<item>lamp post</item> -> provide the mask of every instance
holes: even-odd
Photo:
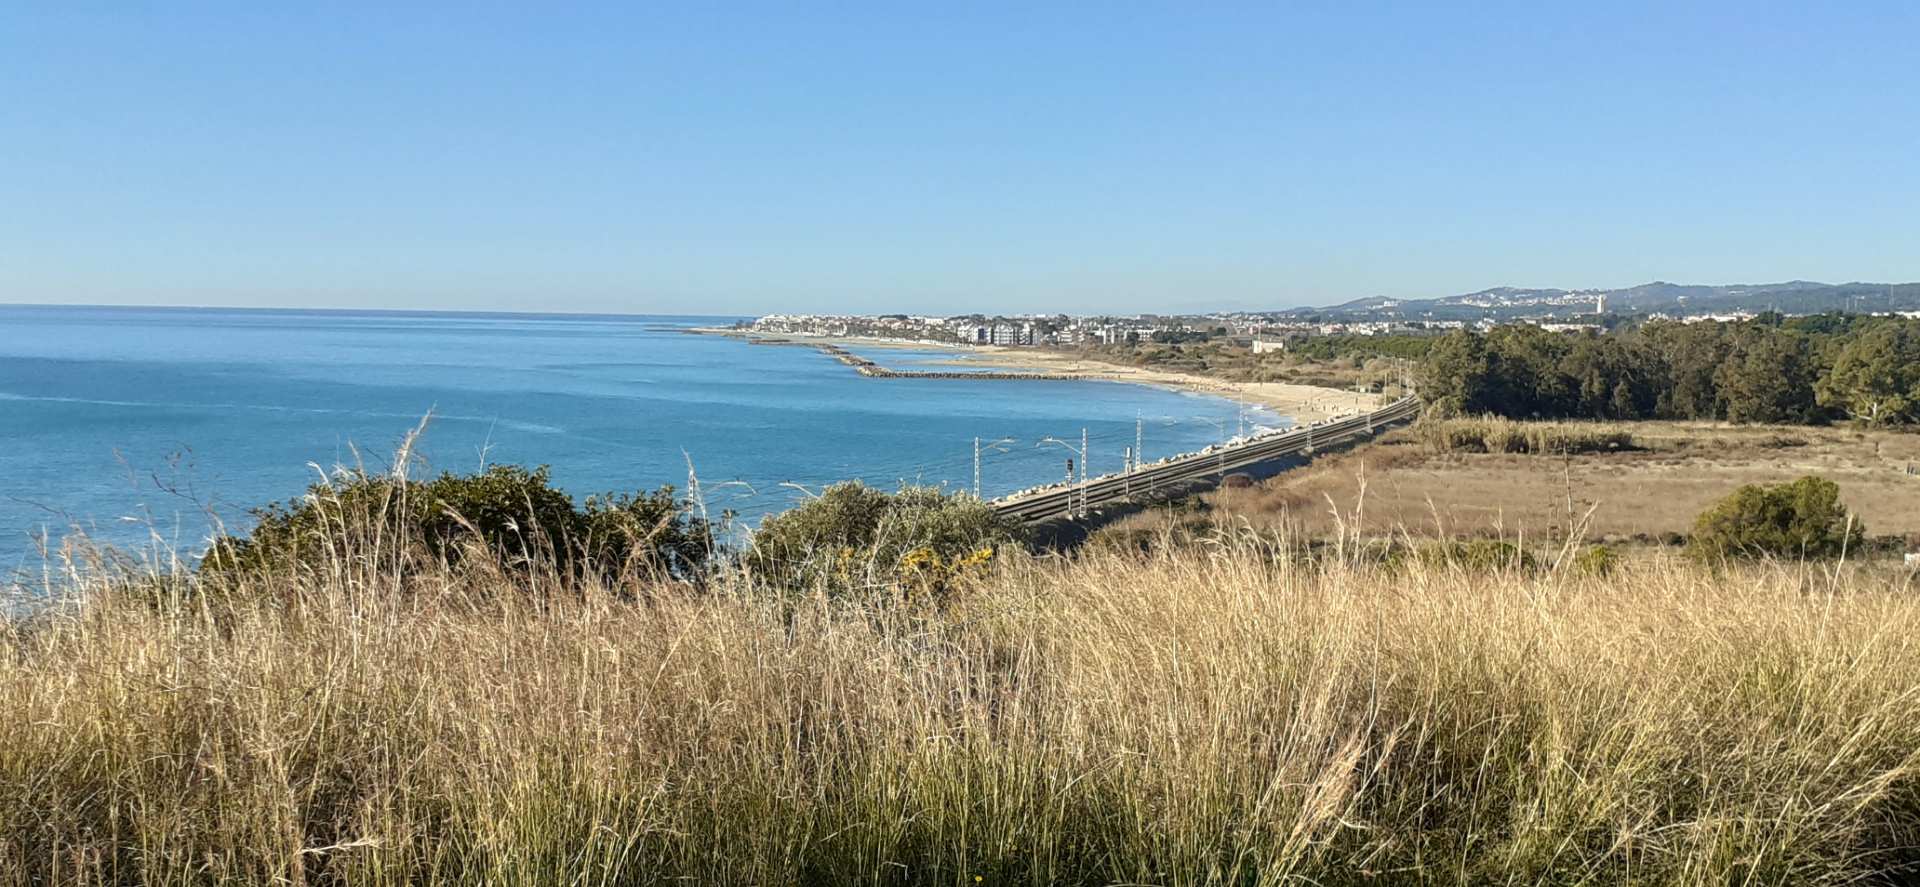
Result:
[[[1005,437],[983,444],[981,438],[975,436],[973,447],[973,466],[974,472],[973,485],[974,493],[977,499],[982,498],[982,487],[981,472],[983,448],[987,452],[1003,453],[1007,451],[1007,447],[1017,441],[1009,437]]]
[[[1136,438],[1129,462],[1129,473],[1137,469],[1139,461],[1142,459],[1144,451],[1144,420],[1138,411],[1136,417]]]
[[[1214,419],[1203,416],[1197,418],[1217,428],[1220,436],[1219,449],[1216,450],[1217,468],[1224,474],[1224,446],[1226,442],[1226,419]]]

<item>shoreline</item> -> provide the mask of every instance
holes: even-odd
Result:
[[[923,350],[930,349],[964,351],[971,347],[948,342],[835,336],[822,336],[792,333],[768,333],[728,328],[702,327],[680,328],[691,334],[722,336],[763,344],[831,345],[902,350]]]
[[[1042,348],[960,344],[925,341],[766,333],[724,328],[688,328],[690,333],[727,336],[747,341],[759,339],[768,344],[833,345],[841,347],[910,350],[941,350],[954,352],[954,359],[939,362],[948,365],[1027,371],[1078,380],[1120,382],[1217,397],[1269,410],[1303,425],[1340,415],[1371,410],[1388,401],[1383,395],[1283,382],[1237,382],[1164,370],[1156,370],[1086,359],[1074,354]]]

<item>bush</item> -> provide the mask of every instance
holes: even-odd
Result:
[[[551,486],[548,469],[501,465],[471,476],[446,473],[426,482],[356,471],[312,487],[302,499],[254,510],[258,525],[246,536],[225,536],[215,541],[201,565],[205,574],[263,573],[288,570],[326,572],[350,563],[399,569],[401,575],[433,563],[457,563],[478,554],[515,570],[542,564],[609,579],[631,573],[688,578],[700,572],[714,555],[712,526],[677,498],[671,485],[652,492],[588,497],[578,508],[567,494]]]
[[[1437,541],[1415,549],[1414,556],[1421,564],[1433,568],[1453,568],[1472,573],[1512,571],[1531,573],[1538,569],[1539,563],[1533,554],[1512,543],[1491,539]]]
[[[1823,558],[1858,549],[1864,537],[1864,526],[1839,502],[1839,488],[1832,481],[1808,475],[1785,485],[1745,485],[1696,518],[1689,546],[1696,555],[1710,559],[1771,556],[1797,558]]]
[[[763,583],[792,589],[821,590],[836,594],[885,591],[943,597],[958,580],[980,568],[993,557],[996,549],[1019,538],[1019,524],[998,515],[989,505],[971,496],[947,494],[936,488],[907,486],[892,494],[853,481],[828,487],[820,496],[783,513],[767,517],[752,537],[745,561],[750,573]]]
[[[1533,454],[1573,454],[1624,450],[1633,448],[1633,437],[1630,431],[1614,425],[1585,422],[1522,422],[1492,416],[1473,419],[1440,419],[1423,422],[1420,426],[1420,436],[1435,451],[1445,453],[1461,452]]]
[[[1596,545],[1583,548],[1573,557],[1570,565],[1573,572],[1580,575],[1602,578],[1612,575],[1618,567],[1620,560],[1619,552],[1607,545]]]

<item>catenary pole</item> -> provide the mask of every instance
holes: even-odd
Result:
[[[1084,515],[1088,507],[1087,494],[1087,483],[1088,475],[1087,471],[1089,459],[1088,452],[1088,430],[1083,426],[1082,434],[1080,475],[1081,479],[1081,492],[1082,514]]]
[[[973,440],[973,489],[977,500],[981,497],[981,462],[980,439],[977,435]]]

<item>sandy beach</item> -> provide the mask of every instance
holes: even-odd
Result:
[[[836,345],[848,349],[879,349],[948,350],[954,354],[951,365],[1026,371],[1073,378],[1141,384],[1222,397],[1266,408],[1304,423],[1372,409],[1387,402],[1382,396],[1324,387],[1277,382],[1236,382],[1163,370],[1149,369],[1086,359],[1072,353],[1035,347],[975,346],[856,337],[811,336],[795,334],[771,334],[724,328],[701,328],[693,332],[806,344]]]
[[[1308,385],[1274,382],[1236,382],[1168,371],[1142,368],[1085,359],[1070,353],[1037,348],[1013,348],[998,345],[955,349],[971,356],[954,360],[955,364],[1029,370],[1058,375],[1151,385],[1208,394],[1264,407],[1306,423],[1338,415],[1370,410],[1387,401],[1379,395]]]

